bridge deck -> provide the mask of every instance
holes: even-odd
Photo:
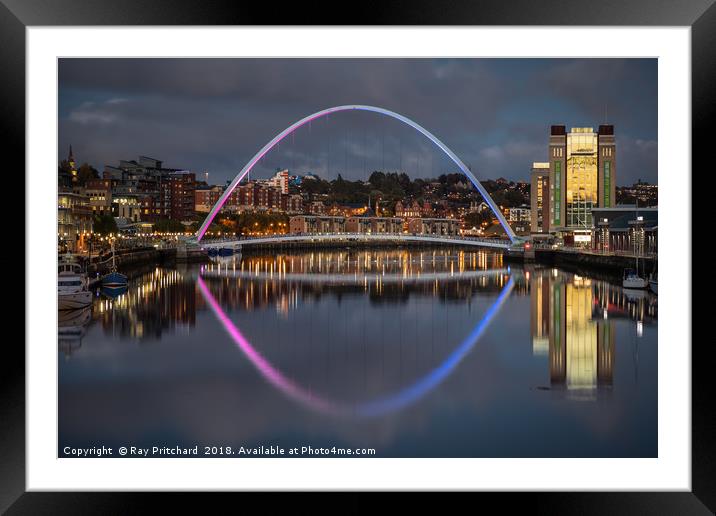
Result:
[[[435,243],[453,245],[464,245],[505,249],[510,248],[512,244],[509,240],[489,239],[453,236],[403,234],[345,234],[312,234],[246,238],[238,239],[234,238],[228,239],[204,239],[198,244],[204,248],[239,247],[267,244],[275,244],[285,242],[313,242],[328,241],[339,242],[343,241],[347,243],[354,242],[385,241],[408,242],[414,241],[416,242]]]

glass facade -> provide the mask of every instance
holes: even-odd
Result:
[[[565,225],[570,227],[590,229],[592,225],[591,209],[598,206],[598,135],[590,128],[574,128],[567,136],[567,146],[565,198],[566,218]]]

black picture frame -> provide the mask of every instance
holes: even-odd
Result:
[[[709,123],[713,120],[716,102],[716,7],[713,0],[690,0],[686,1],[648,0],[574,2],[569,0],[558,0],[547,3],[530,0],[453,1],[446,3],[428,0],[369,2],[355,6],[347,17],[348,4],[330,3],[301,3],[278,6],[222,0],[210,2],[182,0],[117,0],[113,2],[93,0],[0,0],[0,61],[4,75],[0,83],[0,122],[5,157],[12,154],[14,170],[25,170],[25,29],[30,26],[94,25],[295,25],[320,23],[315,13],[334,14],[331,25],[577,25],[690,26],[692,39],[692,160],[694,169],[712,170],[706,159],[711,152]],[[497,502],[522,505],[533,513],[628,514],[712,514],[716,508],[714,436],[716,429],[710,416],[713,401],[709,400],[710,362],[707,358],[709,340],[692,344],[692,492],[655,492],[484,494]],[[25,493],[25,349],[8,340],[1,368],[2,396],[0,400],[0,509],[10,514],[70,513],[133,513],[145,509],[147,501],[155,501],[155,495],[131,493]],[[349,503],[342,503],[346,513],[370,509],[371,499],[353,495]],[[691,335],[685,332],[684,341],[670,345],[688,345]],[[315,509],[315,500],[310,498],[311,510]],[[185,497],[181,503],[187,508]]]

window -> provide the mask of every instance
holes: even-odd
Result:
[[[561,162],[555,160],[554,165],[554,176],[555,178],[553,187],[554,205],[554,224],[560,224],[560,218],[561,202],[560,204],[561,194],[560,188],[561,180]]]
[[[604,198],[604,206],[607,207],[611,206],[610,192],[611,182],[611,161],[607,160],[604,164],[604,188],[603,192]]]

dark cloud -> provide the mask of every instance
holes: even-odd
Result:
[[[286,126],[312,112],[338,104],[372,104],[400,112],[432,131],[484,178],[502,176],[514,179],[527,179],[531,162],[545,160],[549,124],[596,126],[606,118],[616,126],[619,148],[619,183],[627,183],[639,177],[656,182],[657,102],[657,61],[653,59],[157,59],[61,59],[59,67],[59,158],[63,158],[70,143],[79,159],[99,167],[142,154],[163,159],[168,166],[210,172],[212,182],[230,179],[260,147]],[[420,136],[398,123],[367,113],[344,113],[313,123],[266,157],[255,171],[264,176],[276,167],[288,167],[300,172],[314,171],[334,178],[338,172],[355,179],[375,168],[404,169],[413,176],[430,176],[455,168]]]

